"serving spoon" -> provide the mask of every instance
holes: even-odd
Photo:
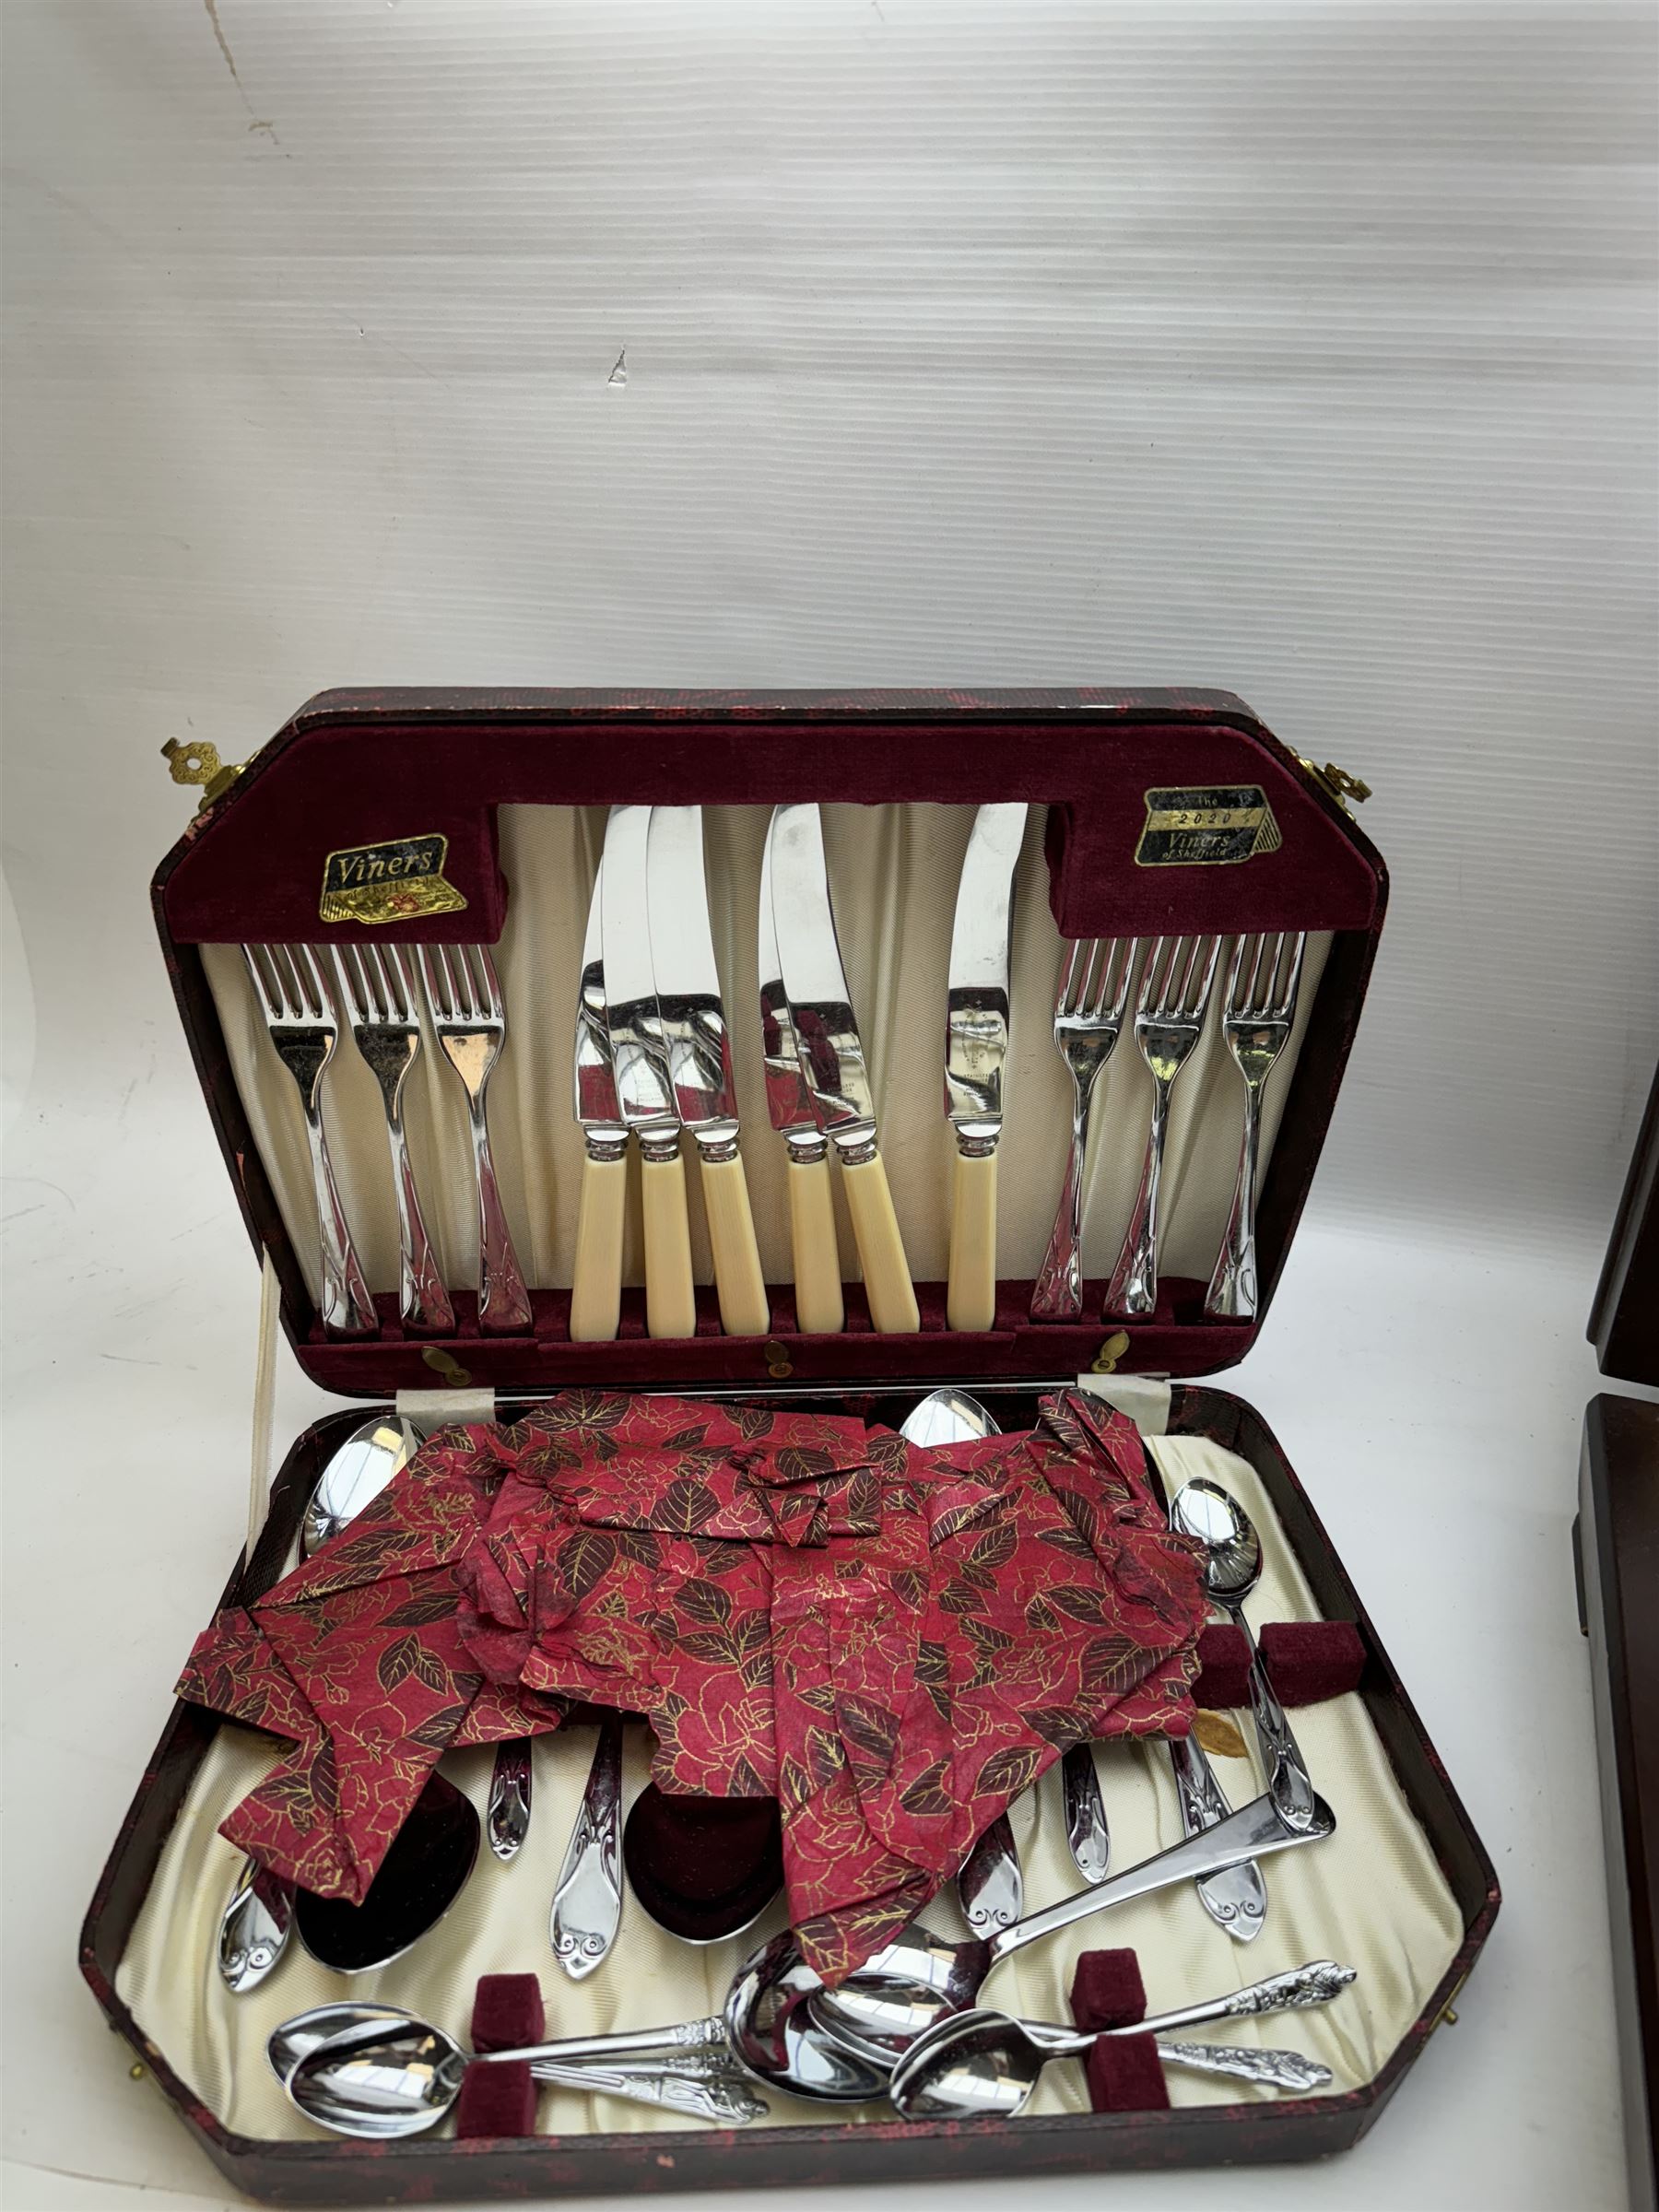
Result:
[[[828,2065],[824,2018],[843,2018],[860,2037],[890,2049],[895,2064],[901,2051],[940,2018],[972,2008],[987,1975],[1015,1951],[1109,1907],[1266,1853],[1302,1846],[1335,1833],[1336,1820],[1328,1805],[1316,1797],[1312,1823],[1298,1830],[1283,1819],[1270,1796],[1264,1794],[1213,1827],[1101,1883],[1030,1915],[992,1937],[951,1944],[915,1922],[830,1994],[803,1959],[794,1932],[785,1930],[745,1962],[728,1994],[724,2016],[734,2052],[759,2079],[799,2095],[832,2100],[866,2097],[874,2063],[838,2044],[833,2055],[862,2070],[863,2081],[843,2086]]]
[[[305,2116],[335,2132],[381,2141],[420,2134],[440,2124],[453,2107],[469,2065],[528,2063],[535,2078],[592,2092],[602,2091],[728,2125],[743,2125],[769,2109],[733,2068],[722,2023],[715,2018],[674,2028],[582,2038],[488,2053],[469,2053],[445,2032],[415,2017],[388,2012],[366,2014],[333,2035],[312,2041],[319,2013],[287,2024],[284,2055],[304,2043],[284,2080],[288,2097]]]
[[[1109,2036],[1151,2032],[1162,2023],[1150,2021],[1127,2029],[1070,2034],[1062,2041],[1041,2041],[1024,2023],[994,2011],[976,2009],[947,2021],[907,2053],[888,2085],[891,2101],[904,2119],[1014,2117],[1026,2107],[1050,2058],[1084,2054]],[[1160,2061],[1207,2075],[1243,2080],[1300,2094],[1331,2085],[1331,2069],[1291,2051],[1159,2040],[1155,2043]]]
[[[1285,1821],[1294,1829],[1304,1829],[1316,1820],[1317,1795],[1281,1705],[1267,1678],[1243,1610],[1243,1602],[1260,1582],[1263,1561],[1261,1540],[1248,1515],[1226,1489],[1202,1477],[1190,1478],[1176,1494],[1170,1508],[1171,1526],[1196,1539],[1204,1548],[1202,1570],[1207,1593],[1228,1614],[1245,1640],[1249,1653],[1249,1691],[1254,1725],[1270,1777],[1268,1794]]]

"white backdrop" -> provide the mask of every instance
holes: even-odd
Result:
[[[1659,1039],[1653,570],[1653,19],[1647,6],[1195,0],[6,0],[6,1020],[11,1848],[7,2135],[17,2206],[189,2202],[216,2184],[103,2040],[72,1974],[73,1928],[240,1523],[254,1280],[148,935],[145,880],[189,812],[158,750],[192,735],[241,759],[314,688],[365,682],[1184,682],[1236,688],[1296,747],[1365,775],[1395,890],[1376,983],[1310,1215],[1269,1331],[1238,1382],[1276,1424],[1318,1497],[1499,1862],[1510,1901],[1456,2035],[1441,2036],[1373,2139],[1336,2172],[1123,2181],[1116,2204],[1618,2205],[1621,2201],[1583,1668],[1563,1565],[1590,1288]],[[289,1379],[289,1428],[314,1401]],[[1046,2185],[1080,2206],[1099,2183]]]

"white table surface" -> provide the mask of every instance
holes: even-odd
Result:
[[[1567,1547],[1583,1401],[1598,1386],[1583,1324],[1659,1037],[1653,711],[1653,10],[1637,0],[6,0],[6,1331],[4,2201],[17,2211],[223,2203],[214,2174],[102,2027],[73,1960],[84,1904],[242,1529],[256,1282],[148,934],[145,882],[189,810],[156,757],[164,737],[205,737],[241,759],[310,692],[332,683],[1226,683],[1292,744],[1365,774],[1394,891],[1378,972],[1311,1207],[1263,1341],[1238,1377],[1303,1475],[1498,1865],[1507,1901],[1477,1977],[1369,2141],[1336,2167],[1043,2182],[1045,2206],[1616,2211],[1624,2202],[1588,1689]],[[290,1436],[319,1401],[288,1369],[277,1430]],[[949,2188],[950,2204],[1006,2202],[1003,2180]]]

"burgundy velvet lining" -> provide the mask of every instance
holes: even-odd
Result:
[[[1241,703],[1223,697],[1100,692],[1029,695],[1018,708],[962,693],[906,700],[903,694],[716,703],[695,693],[641,696],[447,694],[442,703],[406,692],[334,695],[307,706],[188,833],[167,863],[163,911],[174,943],[373,937],[371,926],[319,924],[318,904],[329,853],[437,833],[447,839],[443,877],[467,900],[465,909],[397,927],[399,939],[497,940],[505,916],[495,810],[504,804],[597,806],[624,801],[763,806],[800,799],[864,804],[1021,799],[1050,806],[1051,904],[1065,935],[1284,928],[1370,929],[1379,908],[1378,869],[1339,810]],[[1136,864],[1150,790],[1259,786],[1272,810],[1279,841],[1241,865]]]
[[[1094,2045],[1085,2056],[1085,2074],[1092,2108],[1096,2112],[1169,2109],[1169,2099],[1162,2064],[1153,2036],[1111,2036]],[[1100,2030],[1128,2025],[1146,2017],[1146,1995],[1136,1954],[1133,1949],[1086,1951],[1078,1959],[1070,1995],[1074,2022],[1080,2030]]]
[[[1265,1668],[1281,1704],[1288,1708],[1312,1705],[1358,1689],[1365,1667],[1365,1647],[1357,1626],[1349,1620],[1268,1622],[1259,1630],[1258,1642]],[[1231,1623],[1209,1623],[1200,1632],[1198,1650],[1200,1670],[1194,1688],[1194,1703],[1208,1710],[1230,1710],[1248,1705],[1249,1654],[1245,1638]]]
[[[527,2062],[467,2067],[456,2108],[456,2134],[462,2139],[523,2136],[535,2134],[536,2087]],[[538,1979],[534,1973],[484,1975],[477,1983],[471,2029],[473,2048],[479,2052],[515,2049],[544,2041],[545,2014]]]
[[[774,1327],[766,1338],[735,1338],[721,1334],[715,1291],[706,1285],[697,1292],[697,1335],[684,1341],[649,1338],[641,1289],[624,1290],[618,1335],[613,1343],[571,1343],[569,1290],[532,1291],[533,1327],[522,1335],[480,1335],[472,1294],[456,1290],[457,1333],[438,1341],[405,1335],[394,1293],[376,1300],[382,1326],[376,1338],[329,1339],[314,1322],[301,1354],[306,1371],[324,1388],[368,1396],[435,1385],[429,1347],[459,1364],[475,1385],[508,1389],[550,1389],[572,1384],[662,1389],[692,1382],[762,1385],[781,1380],[953,1380],[1033,1378],[1045,1382],[1092,1370],[1104,1344],[1122,1331],[1134,1349],[1117,1354],[1119,1364],[1182,1376],[1213,1372],[1241,1359],[1253,1337],[1253,1322],[1212,1322],[1201,1312],[1205,1286],[1192,1277],[1161,1282],[1156,1312],[1129,1327],[1100,1317],[1107,1283],[1086,1285],[1085,1319],[1074,1324],[1038,1324],[1030,1321],[1030,1281],[1000,1282],[995,1326],[985,1334],[958,1335],[947,1327],[945,1284],[916,1285],[923,1326],[915,1335],[879,1335],[872,1329],[861,1285],[845,1285],[846,1330],[840,1335],[796,1335],[792,1294],[786,1287],[768,1287]]]
[[[635,1800],[623,1831],[623,1860],[629,1884],[651,1917],[675,1934],[694,1942],[713,1942],[748,1924],[780,1890],[783,1880],[780,1808],[773,1798],[670,1796],[652,1783]]]

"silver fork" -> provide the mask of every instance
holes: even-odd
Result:
[[[421,945],[420,959],[428,1005],[438,1041],[466,1091],[479,1205],[478,1319],[480,1329],[498,1334],[529,1327],[532,1310],[506,1221],[489,1148],[486,1114],[486,1088],[505,1041],[504,1004],[493,962],[487,947]]]
[[[1245,1084],[1245,1112],[1238,1178],[1223,1242],[1206,1300],[1206,1312],[1220,1317],[1253,1318],[1257,1311],[1258,1290],[1255,1242],[1255,1219],[1261,1101],[1267,1077],[1288,1040],[1296,1011],[1305,945],[1305,932],[1239,937],[1230,961],[1221,1033]]]
[[[321,1112],[322,1078],[335,1051],[338,1031],[335,1006],[313,951],[307,946],[244,945],[242,949],[257,1003],[276,1054],[299,1088],[312,1166],[322,1259],[322,1318],[324,1328],[333,1335],[358,1335],[378,1331],[379,1319],[354,1249],[332,1170]]]
[[[1175,1079],[1201,1034],[1217,967],[1219,937],[1158,938],[1147,960],[1134,1027],[1136,1042],[1155,1082],[1154,1103],[1143,1174],[1120,1255],[1108,1289],[1104,1312],[1113,1318],[1149,1314],[1156,1309],[1159,1185],[1171,1095]]]
[[[1095,1084],[1118,1039],[1139,942],[1095,938],[1070,942],[1062,966],[1053,1025],[1054,1042],[1073,1078],[1074,1099],[1070,1148],[1054,1227],[1035,1287],[1030,1314],[1034,1320],[1054,1322],[1077,1319],[1082,1312],[1081,1195],[1090,1108]]]
[[[406,949],[394,946],[340,944],[332,948],[344,1006],[356,1045],[379,1084],[385,1112],[399,1227],[401,1318],[408,1330],[448,1335],[454,1329],[453,1312],[426,1230],[404,1132],[401,1099],[406,1079],[421,1049],[418,1006]]]

